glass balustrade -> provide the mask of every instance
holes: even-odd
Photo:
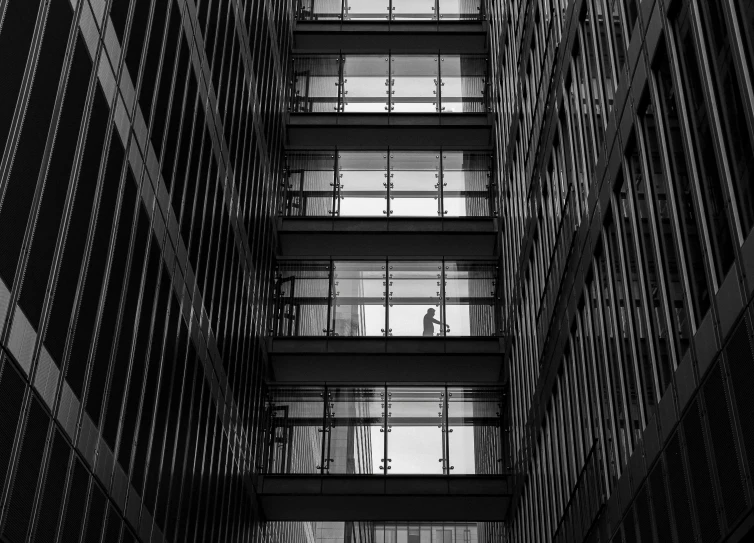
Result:
[[[272,386],[268,391],[265,409],[267,424],[263,439],[263,473],[272,474],[427,475],[504,475],[504,455],[503,408],[505,401],[503,389],[496,386],[417,386],[389,385]]]
[[[495,215],[495,187],[492,183],[491,170],[492,160],[490,154],[461,151],[336,151],[330,152],[290,152],[287,157],[285,189],[280,211],[284,217],[438,217],[489,217]]]
[[[383,113],[396,114],[443,113],[485,113],[491,110],[487,99],[488,71],[488,58],[483,55],[368,55],[347,54],[343,55],[294,55],[291,102],[290,109],[292,113]]]
[[[339,336],[346,337],[402,336],[407,337],[487,337],[501,333],[501,313],[498,290],[498,265],[491,262],[438,260],[428,261],[379,260],[339,261],[283,261],[278,263],[275,293],[274,334],[281,337]]]
[[[301,21],[331,21],[335,20],[354,21],[378,21],[393,20],[397,21],[480,20],[484,19],[482,0],[299,0],[296,7],[297,19]]]

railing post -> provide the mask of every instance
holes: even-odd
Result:
[[[392,183],[391,160],[391,149],[389,146],[386,153],[386,165],[387,169],[386,178],[386,214],[388,221],[392,212],[390,203]],[[390,104],[388,107],[391,108]]]
[[[389,464],[388,435],[389,431],[388,422],[390,399],[387,383],[384,387],[384,396],[383,427],[384,431],[383,450],[383,474],[387,476],[389,469]]]
[[[342,110],[344,110],[344,96],[345,92],[344,83],[344,68],[345,58],[341,50],[338,54],[338,82],[337,87],[338,89],[337,106],[336,114],[339,116]]]
[[[335,216],[339,214],[339,190],[340,183],[339,150],[336,146],[334,154],[334,167],[333,186],[332,207],[331,214],[334,221]]]
[[[324,475],[325,463],[325,452],[327,440],[327,416],[328,394],[328,386],[325,384],[322,394],[322,407],[323,409],[321,434],[322,432],[321,451],[321,462],[319,467],[320,475]]]
[[[389,260],[386,259],[384,268],[385,270],[384,278],[385,278],[384,294],[384,298],[385,302],[384,334],[386,338],[390,336],[389,318],[390,298],[390,269]]]
[[[325,332],[328,337],[333,334],[335,328],[331,325],[331,321],[334,317],[332,314],[332,308],[334,301],[333,295],[334,289],[334,264],[332,259],[330,259],[328,267],[328,286],[327,309],[327,320]]]
[[[443,436],[443,470],[444,474],[450,475],[451,467],[451,461],[449,453],[449,435],[450,431],[449,424],[449,406],[450,396],[447,383],[444,388],[444,401],[442,430]]]
[[[441,147],[438,157],[440,160],[440,166],[438,179],[439,197],[438,201],[439,208],[438,213],[442,219],[445,215],[444,200],[444,160],[445,158],[444,151]]]
[[[441,281],[440,288],[441,318],[442,324],[441,323],[442,334],[443,338],[447,336],[447,327],[448,329],[447,321],[446,298],[445,286],[446,280],[446,276],[445,272],[446,266],[446,262],[444,258],[441,261],[441,272],[440,277]]]
[[[441,54],[438,50],[437,60],[438,64],[437,77],[437,109],[438,115],[442,113],[442,88],[443,84],[442,79],[442,68],[441,70],[442,59]]]

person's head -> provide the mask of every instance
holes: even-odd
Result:
[[[429,308],[427,312],[428,315],[434,316],[435,312],[436,312],[434,308]]]

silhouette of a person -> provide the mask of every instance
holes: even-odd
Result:
[[[423,336],[434,336],[434,327],[433,323],[443,325],[442,322],[434,318],[435,312],[435,308],[429,308],[423,319]],[[448,324],[444,325],[449,328]]]

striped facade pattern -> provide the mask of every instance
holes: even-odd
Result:
[[[754,449],[750,400],[753,375],[754,232],[751,169],[754,155],[753,20],[751,3],[744,0],[522,0],[489,4],[497,141],[498,181],[501,185],[503,293],[507,316],[512,467],[522,474],[516,509],[504,535],[512,541],[712,542],[743,537],[750,523],[754,501],[751,472]]]
[[[1,0],[0,9],[0,230],[0,537],[4,541],[264,541],[270,536],[259,523],[254,497],[264,366],[263,338],[272,294],[275,245],[273,225],[283,167],[284,114],[287,101],[285,75],[292,38],[292,5],[281,0]]]

